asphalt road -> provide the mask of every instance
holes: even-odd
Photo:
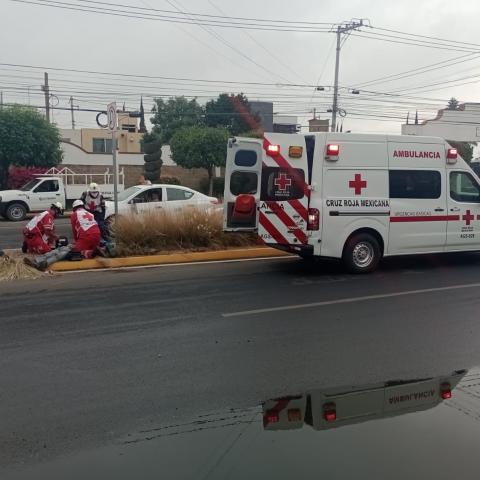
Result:
[[[22,233],[23,227],[27,224],[30,219],[20,222],[11,222],[0,218],[0,249],[8,249],[21,248],[23,237]],[[57,234],[61,236],[67,236],[70,240],[72,237],[72,232],[69,218],[60,218],[55,220]]]
[[[324,262],[312,267],[296,259],[207,264],[62,275],[35,281],[0,284],[0,469],[27,468],[71,454],[114,444],[120,439],[218,409],[252,407],[262,400],[322,386],[368,383],[387,379],[436,375],[480,364],[480,324],[478,320],[480,281],[480,254],[400,258],[385,262],[379,271],[369,276],[347,276],[336,262]]]

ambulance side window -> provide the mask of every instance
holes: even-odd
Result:
[[[257,162],[257,153],[252,150],[240,150],[236,152],[234,162],[236,166],[243,167],[253,167]]]
[[[230,178],[230,190],[233,195],[248,194],[255,194],[257,191],[258,177],[256,172],[234,171]]]
[[[473,203],[480,203],[480,190],[479,186],[471,174],[466,172],[450,172],[450,195],[452,199],[458,202]]]
[[[402,199],[406,198],[417,199],[436,199],[441,197],[441,175],[439,171],[423,170],[390,170],[389,175],[389,182],[390,198],[395,198]]]

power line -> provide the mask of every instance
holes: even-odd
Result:
[[[57,1],[43,0],[9,0],[13,2],[66,10],[76,11],[136,19],[162,21],[162,22],[188,24],[239,29],[246,29],[285,32],[314,33],[318,33],[322,32],[327,33],[331,30],[327,28],[300,26],[289,26],[281,24],[269,24],[265,25],[261,24],[245,23],[226,23],[212,20],[208,21],[204,21],[193,19],[183,19],[180,17],[173,17],[143,13],[137,13],[130,11],[100,7],[94,7]]]
[[[360,88],[364,86],[369,86],[375,84],[390,82],[417,75],[456,65],[460,63],[468,62],[480,58],[480,55],[476,55],[472,53],[464,55],[440,62],[409,70],[402,72],[381,77],[355,85],[356,88]]]
[[[362,33],[355,34],[350,34],[356,37],[370,39],[392,43],[401,44],[420,47],[432,48],[442,50],[446,50],[462,52],[480,53],[480,50],[476,50],[460,48],[456,48],[447,46],[437,46],[425,43],[419,43],[396,40],[381,37],[377,37],[369,35]]]

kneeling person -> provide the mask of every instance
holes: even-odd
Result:
[[[84,258],[92,258],[101,241],[101,235],[99,227],[95,219],[93,214],[89,212],[84,208],[84,204],[82,200],[76,200],[73,204],[73,212],[71,216],[71,222],[74,241],[73,250],[81,253]]]
[[[51,205],[49,209],[33,217],[24,228],[23,231],[24,240],[22,248],[23,253],[40,254],[44,254],[51,251],[55,246],[55,242],[57,238],[55,231],[54,219],[63,214],[63,207],[61,203],[58,202]]]

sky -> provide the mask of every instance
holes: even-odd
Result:
[[[422,0],[296,0],[115,0],[100,2],[81,0],[0,0],[0,46],[0,88],[5,103],[44,105],[42,88],[44,71],[48,72],[53,106],[69,108],[70,95],[80,109],[102,110],[113,100],[128,110],[137,110],[142,94],[146,109],[151,110],[154,96],[195,95],[201,104],[221,93],[245,93],[250,100],[273,100],[275,113],[298,116],[300,125],[306,126],[314,108],[319,118],[329,118],[333,92],[336,35],[330,31],[342,22],[363,18],[366,26],[342,39],[339,85],[343,130],[371,133],[399,133],[409,111],[412,121],[417,110],[420,121],[430,118],[452,97],[464,101],[477,101],[480,78],[480,41],[476,45],[480,4],[475,0]],[[76,128],[95,126],[96,113],[76,111]],[[53,119],[60,128],[71,128],[70,111],[53,110]],[[199,25],[200,18],[209,21],[211,25]],[[199,17],[192,14],[215,15],[219,17]],[[257,20],[228,19],[224,17],[239,17]],[[96,12],[78,11],[95,8]],[[217,25],[225,21],[228,27]]]

